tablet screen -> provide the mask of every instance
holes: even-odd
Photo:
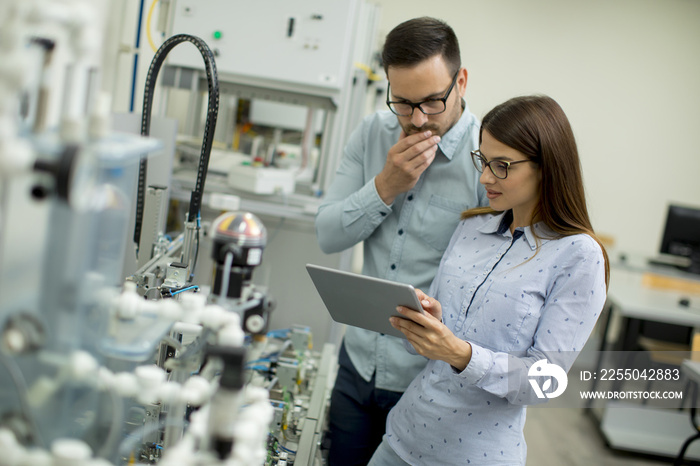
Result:
[[[415,289],[410,285],[311,264],[307,264],[306,268],[320,296],[334,321],[398,337],[405,338],[404,334],[390,325],[389,316],[403,317],[396,310],[396,306],[404,306],[420,312],[424,312],[416,295]]]

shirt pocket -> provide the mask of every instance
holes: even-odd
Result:
[[[422,217],[421,224],[418,230],[418,234],[422,240],[430,246],[439,251],[445,250],[460,220],[461,213],[469,207],[463,203],[459,202],[433,194],[432,193],[427,207]]]
[[[523,351],[531,346],[539,318],[539,313],[532,310],[533,297],[529,294],[495,281],[493,281],[477,309],[477,314],[469,325],[470,331],[486,346],[501,351]]]

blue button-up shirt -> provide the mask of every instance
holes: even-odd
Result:
[[[401,128],[395,115],[386,110],[367,116],[350,137],[337,172],[316,217],[316,232],[321,249],[327,253],[339,252],[363,241],[363,274],[410,284],[425,291],[433,279],[441,257],[458,222],[462,211],[488,202],[470,157],[470,151],[478,148],[479,123],[465,105],[461,118],[441,139],[435,159],[411,190],[398,196],[392,205],[386,205],[377,193],[374,180],[384,167],[389,149],[398,142]],[[400,339],[348,326],[344,340],[347,351],[354,366],[367,382],[376,371],[375,387],[382,389],[402,392],[427,361],[424,357],[407,354]]]
[[[454,464],[524,465],[526,461],[526,446],[523,434],[525,419],[525,405],[543,402],[531,385],[530,367],[542,360],[568,371],[589,337],[603,307],[606,295],[604,260],[600,245],[588,235],[580,234],[557,238],[540,223],[534,227],[540,239],[536,238],[531,228],[517,229],[512,236],[501,214],[474,217],[461,222],[452,237],[429,293],[441,302],[443,322],[456,336],[472,344],[472,358],[461,373],[443,361],[431,360],[416,378],[390,413],[387,422],[387,432],[390,445],[406,462],[416,465]]]

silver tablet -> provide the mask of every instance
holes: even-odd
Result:
[[[396,310],[396,306],[404,306],[420,312],[424,312],[416,295],[414,288],[410,285],[333,269],[307,263],[306,268],[325,305],[334,321],[393,336],[406,338],[401,332],[392,327],[389,321],[390,316],[402,317]]]

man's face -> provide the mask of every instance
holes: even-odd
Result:
[[[450,87],[454,76],[448,68],[442,56],[438,55],[424,61],[413,67],[389,67],[387,74],[390,85],[389,100],[416,103],[431,99],[443,98]],[[434,115],[425,115],[419,108],[415,108],[410,116],[397,116],[398,120],[404,131],[408,135],[429,130],[435,135],[443,136],[459,119],[462,113],[461,100],[466,89],[467,71],[462,67],[458,72],[454,86],[446,100],[446,110],[442,113]]]

